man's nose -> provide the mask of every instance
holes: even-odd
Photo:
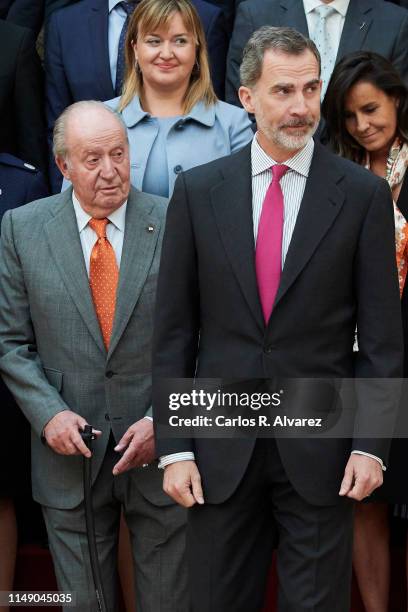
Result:
[[[300,93],[296,95],[294,99],[292,104],[291,109],[292,114],[304,116],[308,113],[308,108],[306,104],[305,98],[302,92],[300,92]]]
[[[102,159],[101,170],[101,174],[104,178],[108,180],[113,178],[115,175],[115,167],[113,161],[110,156],[107,156]]]

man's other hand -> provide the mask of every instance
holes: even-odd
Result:
[[[72,411],[68,410],[63,410],[52,418],[45,427],[43,433],[47,443],[56,453],[64,455],[83,455],[88,458],[91,457],[91,452],[83,440],[80,433],[88,423],[84,418]],[[101,435],[101,431],[93,429],[93,433],[97,436]]]
[[[383,484],[383,478],[382,467],[378,461],[370,457],[363,455],[355,454],[351,454],[347,464],[339,493],[340,496],[346,496],[352,499],[359,501],[367,497],[377,488]]]
[[[175,501],[179,504],[187,508],[192,506],[196,503],[203,504],[204,502],[200,473],[194,461],[189,460],[187,461],[181,461],[170,464],[165,467],[163,486],[164,491]]]
[[[130,469],[151,463],[155,457],[155,451],[153,423],[150,419],[143,418],[129,427],[115,448],[117,452],[124,452],[121,458],[115,465],[113,469],[113,474],[117,475]]]

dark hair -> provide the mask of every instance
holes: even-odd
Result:
[[[242,85],[251,88],[255,86],[261,75],[262,71],[264,55],[266,51],[271,50],[278,51],[291,55],[299,55],[308,50],[312,52],[316,59],[320,75],[321,63],[320,54],[314,42],[293,28],[285,27],[262,26],[252,34],[244,49],[242,62],[240,68],[240,79]]]
[[[337,64],[332,74],[322,106],[322,114],[326,122],[329,144],[335,152],[358,163],[362,163],[365,158],[365,151],[348,132],[345,126],[345,105],[346,97],[353,86],[362,82],[369,83],[380,90],[389,97],[393,97],[399,100],[399,105],[397,111],[397,126],[398,134],[404,141],[408,141],[408,90],[395,67],[384,57],[376,53],[365,51],[357,51],[346,56]]]

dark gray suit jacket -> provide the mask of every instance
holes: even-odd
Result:
[[[408,84],[408,11],[383,0],[352,0],[349,5],[338,51],[337,60],[349,53],[360,49],[374,51],[389,59],[399,70],[404,79]],[[305,35],[309,34],[302,0],[247,0],[238,7],[227,59],[226,101],[239,105],[237,91],[240,85],[239,71],[244,47],[253,32],[264,25],[293,27]]]
[[[154,399],[162,379],[182,377],[255,379],[320,378],[390,378],[402,375],[402,324],[395,256],[393,208],[388,184],[357,165],[338,157],[316,144],[306,187],[283,270],[279,289],[269,324],[265,326],[259,299],[255,271],[250,146],[237,153],[181,174],[177,181],[167,216],[157,294],[153,368],[154,380]],[[349,439],[281,439],[277,440],[281,459],[292,485],[309,502],[319,504],[338,503],[338,492],[351,447]],[[255,443],[255,438],[206,439],[194,437],[194,432],[186,440],[158,436],[157,448],[159,455],[194,450],[203,481],[205,500],[210,503],[219,503],[231,495],[244,475]],[[364,439],[361,435],[377,417],[383,428],[388,410],[392,425],[397,402],[370,383],[359,386],[353,448],[387,459],[388,441],[381,439]],[[159,399],[153,403],[156,427],[168,420],[168,404]],[[356,358],[353,352],[353,341],[356,324],[359,331],[360,350]],[[324,403],[322,415],[329,413],[332,405]]]

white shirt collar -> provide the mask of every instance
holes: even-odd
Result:
[[[333,0],[330,4],[326,5],[333,8],[339,12],[345,19],[350,1],[351,0]],[[306,14],[310,13],[318,6],[325,4],[322,0],[303,0],[304,10]]]
[[[314,142],[312,137],[310,139],[303,149],[302,149],[291,158],[284,162],[290,169],[306,177],[308,177],[314,150]],[[252,176],[255,176],[271,168],[271,166],[276,164],[277,162],[270,157],[262,148],[258,142],[256,134],[252,141],[251,152]]]
[[[72,193],[72,200],[76,217],[79,233],[83,231],[92,217],[83,209],[74,191]],[[125,229],[125,221],[126,215],[127,199],[121,206],[107,217],[110,222],[119,230],[124,233]]]

